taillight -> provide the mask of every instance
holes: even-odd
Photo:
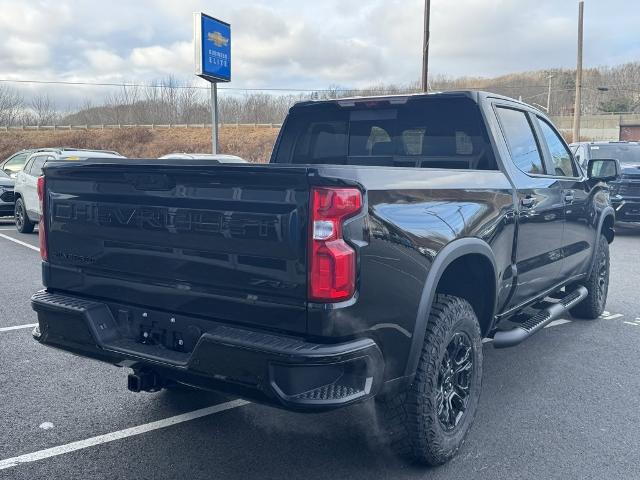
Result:
[[[309,258],[309,298],[314,301],[327,302],[335,302],[349,298],[354,294],[356,279],[356,253],[352,247],[345,242],[342,236],[342,226],[345,219],[354,215],[360,211],[362,204],[362,197],[360,191],[354,188],[332,188],[318,187],[311,190],[310,220],[311,224]]]
[[[37,192],[39,201],[40,209],[39,232],[39,244],[41,257],[43,261],[48,261],[47,237],[46,226],[46,212],[45,181],[44,175],[37,178]]]

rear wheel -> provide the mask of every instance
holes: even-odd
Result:
[[[482,351],[481,334],[478,321],[473,309],[467,301],[458,297],[446,295],[437,295],[431,311],[423,347],[414,381],[406,390],[382,398],[378,403],[382,420],[393,449],[405,459],[434,466],[445,463],[455,455],[463,443],[475,416],[481,388],[482,366]]]
[[[17,198],[15,204],[15,223],[17,230],[21,233],[32,233],[34,229],[35,224],[29,218],[27,214],[23,199],[21,198]]]
[[[596,319],[604,312],[608,291],[610,269],[609,244],[604,235],[600,235],[595,254],[594,264],[589,276],[585,281],[581,283],[589,292],[587,297],[575,307],[570,310],[572,316],[585,319]]]

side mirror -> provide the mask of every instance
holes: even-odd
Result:
[[[589,179],[591,179],[605,182],[616,181],[620,176],[621,169],[619,161],[616,159],[593,159],[589,161],[587,170]]]

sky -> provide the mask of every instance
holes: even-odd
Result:
[[[0,0],[0,79],[30,79],[100,82],[147,82],[170,75],[187,82],[194,80],[193,12],[202,11],[232,24],[232,82],[226,87],[319,89],[334,86],[353,88],[382,83],[409,84],[420,76],[423,0],[326,0],[319,2],[296,0],[251,1],[247,0],[107,0],[102,2],[73,0]],[[546,68],[575,67],[578,1],[572,0],[432,0],[430,72],[450,76],[489,76]],[[635,0],[585,0],[585,66],[600,66],[640,60],[640,11]],[[42,91],[71,99],[104,94],[105,88],[25,86],[20,87],[26,94]]]

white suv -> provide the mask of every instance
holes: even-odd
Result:
[[[116,152],[111,151],[72,149],[64,148],[46,151],[37,151],[28,158],[22,170],[17,173],[14,190],[15,206],[15,224],[18,231],[22,233],[31,233],[40,218],[40,207],[37,190],[37,180],[43,173],[42,169],[47,162],[54,161],[80,161],[90,158],[126,158]]]

